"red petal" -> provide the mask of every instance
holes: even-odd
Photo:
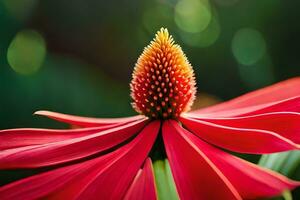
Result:
[[[5,150],[0,152],[0,168],[31,168],[52,165],[66,162],[85,157],[106,150],[123,142],[138,133],[145,124],[145,120],[142,120],[107,130],[84,136],[56,142],[45,144],[28,146]]]
[[[242,115],[242,113],[252,112],[260,108],[260,106],[266,106],[275,102],[279,102],[287,100],[300,95],[300,77],[290,79],[259,90],[254,91],[241,96],[226,102],[217,105],[202,109],[191,112],[204,115],[214,113],[214,117],[218,113],[218,117],[233,116]],[[296,103],[297,101],[298,106],[294,108],[280,110],[283,111],[300,111],[299,102],[300,102],[298,97]],[[232,110],[235,110],[233,114]]]
[[[265,197],[270,197],[279,195],[285,190],[290,190],[300,185],[300,182],[292,181],[281,175],[270,170],[264,169],[254,164],[241,159],[224,152],[217,148],[213,146],[208,144],[195,136],[191,133],[185,130],[184,133],[191,141],[195,145],[206,155],[209,160],[213,162],[216,167],[221,171],[232,184],[243,198],[244,199],[255,199]]]
[[[229,150],[237,152],[245,153],[260,154],[278,152],[299,149],[299,145],[296,144],[290,140],[279,135],[274,132],[256,129],[236,128],[225,126],[220,125],[208,122],[202,120],[198,120],[194,119],[181,117],[180,120],[189,130],[204,140],[210,143]]]
[[[184,200],[201,199],[205,200],[212,199],[220,199],[224,200],[241,199],[241,198],[233,186],[217,167],[211,162],[199,148],[197,148],[183,132],[183,128],[178,125],[178,122],[171,120],[164,122],[162,132],[168,158],[180,198]]]
[[[12,199],[17,200],[27,199],[25,200],[35,199],[43,197],[47,199],[99,199],[99,195],[103,199],[120,199],[124,196],[126,191],[137,172],[147,156],[154,142],[159,129],[160,123],[158,122],[152,122],[151,124],[147,125],[139,135],[128,144],[113,152],[104,156],[100,157],[81,163],[61,168],[17,181],[2,187],[0,187],[0,194],[1,200],[8,200]]]
[[[204,119],[207,118],[211,118],[230,117],[234,117],[245,116],[256,115],[265,113],[278,112],[300,112],[300,96],[296,96],[298,97],[294,97],[280,101],[278,101],[271,103],[263,104],[259,104],[255,106],[251,106],[240,108],[229,110],[225,110],[213,112],[204,113],[200,112],[196,111],[189,113],[182,114],[191,117],[195,117]]]
[[[110,161],[98,166],[96,173],[89,174],[81,179],[71,184],[65,185],[65,187],[61,189],[59,193],[53,195],[48,199],[81,199],[98,200],[100,196],[103,199],[122,199],[125,195],[130,185],[146,158],[151,149],[160,128],[160,121],[154,121],[145,127],[132,142],[114,152],[113,159]]]
[[[61,188],[65,185],[71,184],[73,181],[77,181],[90,174],[97,169],[99,165],[103,164],[105,162],[109,162],[112,156],[103,156],[103,157],[77,164],[57,169],[44,173],[32,176],[9,184],[4,186],[0,187],[0,194],[1,200],[12,200],[10,199],[18,200],[22,200],[24,199],[29,200],[38,199],[42,197],[46,196],[55,191]]]
[[[48,111],[38,111],[34,113],[34,114],[48,117],[55,120],[82,127],[90,127],[107,125],[121,123],[127,123],[142,119],[146,118],[145,117],[141,115],[133,116],[134,117],[116,118],[92,118],[77,116],[59,113]]]
[[[14,129],[0,130],[0,141],[4,141],[0,143],[0,150],[2,150],[19,147],[26,146],[42,144],[50,143],[69,139],[76,138],[84,136],[102,131],[115,127],[120,126],[125,124],[114,124],[112,125],[107,125],[99,127],[86,128],[74,129],[61,130],[49,129],[40,129],[26,128]]]
[[[203,121],[207,121],[215,124],[237,128],[258,129],[270,131],[274,132],[299,144],[300,142],[300,113],[286,112],[278,112],[274,113],[268,113],[257,115],[243,117],[225,118],[210,118],[202,119]]]
[[[144,168],[139,171],[136,176],[129,189],[128,190],[124,199],[128,200],[133,199],[157,200],[156,188],[154,178],[152,163],[150,158],[149,157],[144,165]]]

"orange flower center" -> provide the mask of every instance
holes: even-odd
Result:
[[[151,118],[159,119],[174,118],[176,119],[181,113],[189,110],[194,100],[196,91],[194,73],[192,67],[187,59],[180,46],[174,43],[173,37],[169,34],[167,29],[161,28],[161,30],[157,32],[156,36],[152,42],[145,48],[138,60],[134,69],[132,81],[130,85],[131,89],[131,96],[134,102],[132,104],[134,109],[138,112]]]

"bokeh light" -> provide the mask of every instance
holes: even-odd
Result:
[[[38,71],[38,70],[42,65],[46,55],[46,47],[44,38],[37,32],[33,30],[23,30],[17,34],[11,42],[8,48],[7,53],[7,58],[8,62],[12,69],[18,73],[25,75],[33,74]]]
[[[213,8],[212,17],[212,18],[206,29],[201,32],[197,33],[190,33],[182,31],[181,30],[180,35],[183,41],[187,44],[193,47],[208,47],[214,44],[219,37],[221,32],[221,28],[219,23],[217,14],[215,10]]]
[[[261,33],[258,31],[254,29],[249,28],[245,28],[237,31],[234,36],[232,42],[231,48],[234,56],[239,63],[245,65],[251,65],[256,63],[259,59],[263,57],[266,51],[266,43]]]
[[[182,47],[193,67],[197,78],[198,95],[193,108],[195,109],[231,99],[252,90],[289,78],[300,75],[299,49],[300,45],[299,1],[265,0],[151,0],[115,1],[23,0],[0,0],[0,90],[3,96],[0,100],[0,129],[17,127],[70,128],[63,124],[44,118],[32,116],[33,112],[42,109],[77,115],[100,117],[123,117],[137,114],[130,105],[131,101],[129,86],[132,70],[138,57],[144,48],[153,37],[156,31],[162,27],[168,28],[174,39]],[[5,170],[0,182],[10,181]],[[256,162],[258,157],[246,155],[248,160]],[[291,178],[300,180],[300,169]],[[294,192],[294,199],[300,199],[300,190]],[[11,174],[17,179],[16,170]]]
[[[239,72],[240,76],[246,87],[252,90],[255,89],[263,87],[267,85],[269,85],[275,82],[275,79],[273,65],[271,60],[269,56],[267,54],[256,63],[250,66],[242,65],[241,64],[237,67],[239,67]]]
[[[207,27],[210,22],[212,17],[211,14],[211,10],[210,5],[208,0],[179,0],[175,7],[175,14],[174,19],[177,26],[182,30],[186,32],[193,33],[195,33],[203,31]]]

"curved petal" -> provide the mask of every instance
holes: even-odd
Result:
[[[203,199],[203,200],[212,199],[222,199],[224,200],[241,199],[236,190],[228,180],[222,173],[197,146],[192,143],[190,138],[183,133],[183,128],[176,121],[168,120],[163,125],[162,132],[168,158],[180,198],[184,200]]]
[[[45,144],[28,146],[5,150],[0,152],[0,169],[15,168],[30,168],[46,166],[53,165],[66,162],[85,157],[101,152],[119,144],[123,142],[138,133],[142,128],[145,124],[145,120],[142,120],[107,130],[84,136],[56,142]]]
[[[154,178],[152,163],[150,158],[148,158],[145,163],[143,169],[140,169],[131,185],[126,194],[124,199],[127,200],[131,200],[136,199],[136,200],[140,199],[155,200],[157,199],[156,188]]]
[[[193,113],[204,114],[220,112],[229,111],[249,107],[255,107],[258,105],[262,105],[271,103],[275,102],[279,102],[300,95],[300,77],[296,77],[285,81],[280,82],[276,84],[260,89],[246,94],[236,98],[220,104],[199,110],[193,111]]]
[[[206,141],[210,143],[229,150],[237,152],[246,153],[258,154],[278,152],[292,150],[297,150],[300,146],[288,139],[283,137],[280,135],[270,131],[261,130],[257,129],[235,128],[216,124],[201,120],[198,120],[189,118],[181,117],[180,120],[188,129],[199,137]]]
[[[69,166],[60,168],[11,183],[0,188],[0,194],[1,200],[8,200],[12,199],[17,200],[28,200],[41,198],[52,199],[99,199],[99,195],[105,199],[121,199],[125,194],[126,190],[129,186],[135,175],[144,161],[153,144],[159,128],[159,122],[153,122],[144,128],[140,134],[129,143],[115,151],[104,156]],[[104,182],[100,185],[96,184],[98,179]],[[89,189],[91,189],[90,186],[94,188],[87,193],[82,192]]]
[[[9,184],[4,186],[0,187],[0,194],[1,200],[12,200],[10,199],[19,200],[24,200],[22,199],[31,200],[38,199],[46,196],[58,190],[64,186],[70,184],[74,181],[80,180],[85,176],[89,175],[98,168],[98,166],[111,161],[111,156],[104,156],[99,158],[81,163],[65,167],[60,168],[26,178]]]
[[[113,124],[111,125],[106,125],[99,127],[86,128],[72,129],[58,130],[60,129],[47,129],[25,128],[1,130],[0,131],[0,150],[15,148],[25,146],[36,145],[50,143],[84,136],[95,133],[113,128],[118,126],[125,125],[123,124]]]
[[[230,117],[234,117],[245,116],[256,115],[265,113],[278,112],[300,112],[300,96],[296,96],[291,98],[280,101],[276,101],[271,103],[261,104],[245,107],[229,110],[222,110],[220,111],[203,113],[199,111],[188,113],[183,114],[183,116],[185,115],[189,117],[195,117],[204,119],[205,118],[211,118]]]
[[[114,158],[110,161],[105,163],[104,165],[98,166],[98,170],[94,173],[84,177],[82,179],[67,185],[58,192],[50,196],[48,199],[75,199],[79,200],[81,199],[98,200],[100,196],[103,199],[122,199],[125,195],[130,185],[146,158],[152,147],[158,133],[160,126],[160,121],[154,121],[147,125],[138,135],[133,141],[114,152]]]
[[[298,186],[300,186],[300,182],[290,180],[283,176],[270,170],[264,169],[254,164],[241,159],[237,157],[231,155],[213,146],[208,144],[195,136],[191,133],[187,131],[184,131],[186,135],[190,138],[192,143],[196,145],[214,164],[226,177],[236,189],[242,197],[244,199],[255,199],[259,198],[276,196],[281,194],[285,190],[289,190],[293,189]]]
[[[242,117],[224,118],[206,118],[201,120],[209,122],[216,124],[224,126],[228,126],[236,128],[257,129],[271,131],[276,133],[298,144],[300,143],[300,113],[288,112],[277,112],[273,113],[268,113],[256,115]],[[196,119],[198,117],[192,117]]]
[[[145,119],[146,117],[139,115],[130,117],[118,118],[93,118],[77,116],[59,113],[55,112],[47,111],[38,111],[33,114],[49,117],[47,118],[49,118],[62,122],[81,127],[90,127],[107,125],[121,123],[127,123],[142,119]]]

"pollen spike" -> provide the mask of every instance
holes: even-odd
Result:
[[[194,72],[191,65],[179,45],[175,44],[173,37],[171,36],[166,28],[161,28],[155,35],[155,37],[143,51],[136,64],[134,69],[132,81],[130,85],[131,89],[131,96],[133,100],[132,105],[136,111],[151,118],[160,118],[164,119],[169,118],[177,118],[183,112],[188,112],[195,98],[196,88],[195,83]]]

